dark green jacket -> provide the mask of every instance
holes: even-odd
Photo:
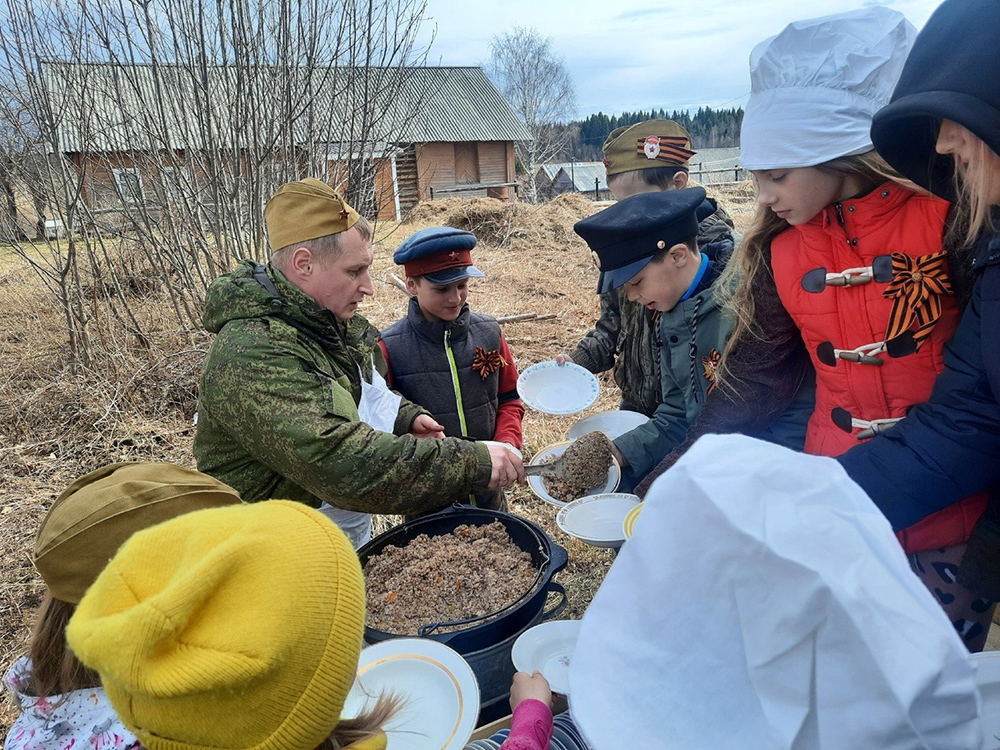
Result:
[[[339,508],[372,513],[412,513],[440,506],[456,498],[487,491],[492,465],[485,445],[454,439],[417,439],[407,433],[416,416],[426,411],[403,399],[393,435],[376,431],[358,419],[357,405],[361,391],[358,366],[369,381],[373,363],[383,375],[386,369],[375,328],[359,315],[342,324],[269,265],[267,271],[281,298],[277,299],[253,277],[254,263],[244,260],[234,271],[215,280],[208,289],[204,322],[207,330],[219,333],[206,358],[201,380],[194,451],[198,469],[234,487],[249,502],[272,498],[298,500],[316,508],[324,501]]]

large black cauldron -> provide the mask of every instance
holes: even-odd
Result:
[[[498,521],[502,523],[516,546],[531,555],[532,564],[536,570],[536,584],[525,591],[522,596],[496,613],[458,623],[427,623],[420,631],[420,635],[445,643],[463,655],[489,648],[518,634],[529,625],[558,614],[566,605],[565,593],[561,586],[550,579],[567,565],[568,558],[566,550],[553,542],[539,526],[529,520],[504,512],[461,506],[455,506],[440,513],[415,519],[376,537],[357,551],[362,564],[388,546],[402,547],[418,535],[441,536],[464,524],[479,526]],[[365,626],[365,642],[372,643],[402,636]],[[549,592],[559,593],[563,599],[549,612],[542,612]],[[438,633],[438,627],[458,625],[464,626],[452,632]],[[489,621],[482,622],[486,617],[495,617]]]

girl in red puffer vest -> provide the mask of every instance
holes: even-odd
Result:
[[[935,378],[943,368],[942,349],[956,329],[959,315],[942,238],[948,205],[901,180],[874,151],[869,135],[872,116],[888,99],[916,32],[898,12],[879,7],[794,24],[755,48],[751,56],[752,93],[741,129],[742,165],[755,176],[759,211],[728,272],[740,279],[730,304],[738,320],[722,365],[723,376],[745,401],[759,397],[772,403],[757,412],[778,413],[792,396],[781,389],[741,389],[743,383],[755,381],[754,370],[768,371],[770,358],[783,361],[783,369],[816,368],[816,408],[809,422],[805,451],[835,457],[863,440],[887,430],[913,406],[929,398]],[[896,530],[914,570],[946,610],[971,649],[982,646],[992,607],[955,583],[953,573],[986,499],[976,496],[950,506],[908,528]],[[707,403],[702,416],[718,431],[728,401],[718,398],[714,414]],[[771,352],[767,342],[788,342],[791,328],[796,328],[803,346]]]

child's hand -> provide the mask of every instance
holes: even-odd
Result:
[[[416,417],[412,423],[410,432],[417,438],[435,438],[444,439],[444,427],[437,422],[429,415],[425,414],[421,414]]]
[[[557,365],[561,366],[568,362],[569,363],[574,363],[574,361],[570,355],[566,353],[559,353],[554,358]]]
[[[510,695],[510,705],[512,711],[516,708],[517,704],[526,699],[536,699],[551,707],[552,703],[552,693],[548,682],[537,670],[530,674],[520,671],[516,672],[513,679]]]

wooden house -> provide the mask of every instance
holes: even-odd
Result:
[[[531,137],[515,113],[480,67],[413,67],[397,69],[330,69],[319,81],[315,70],[307,82],[284,70],[264,71],[249,83],[230,68],[210,68],[201,80],[186,68],[48,62],[42,72],[51,109],[58,112],[53,142],[84,179],[81,196],[89,205],[121,210],[132,202],[163,203],[183,186],[185,195],[197,195],[209,212],[237,195],[242,203],[261,206],[277,184],[314,175],[342,190],[364,181],[360,209],[372,218],[400,219],[420,201],[453,195],[513,198],[515,183],[515,142]],[[297,99],[290,106],[274,93],[290,90]],[[289,111],[276,117],[269,105],[275,102]],[[259,100],[260,121],[246,106]]]

